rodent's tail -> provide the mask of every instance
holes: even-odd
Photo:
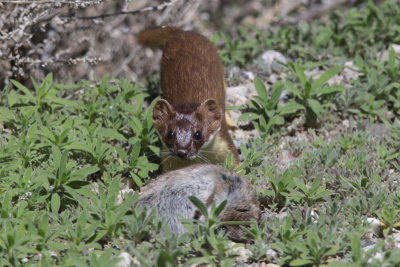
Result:
[[[148,29],[141,31],[138,35],[138,40],[141,45],[156,48],[161,48],[163,47],[170,36],[178,31],[180,31],[181,30],[175,27],[159,27],[157,28],[152,29]]]

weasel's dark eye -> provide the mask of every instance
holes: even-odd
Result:
[[[196,131],[198,132],[195,132],[194,137],[195,140],[201,140],[202,139],[202,135],[200,131]]]
[[[167,133],[167,137],[166,135],[167,139],[169,139],[171,140],[175,138],[175,133],[172,131],[168,131]]]

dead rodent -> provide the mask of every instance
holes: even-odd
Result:
[[[225,114],[225,98],[224,75],[222,63],[215,46],[205,37],[193,32],[183,31],[173,27],[163,27],[142,31],[137,38],[142,45],[152,47],[163,47],[163,54],[161,62],[161,86],[164,99],[159,100],[154,106],[153,115],[154,126],[161,138],[166,152],[162,153],[162,162],[164,171],[178,169],[196,163],[223,163],[231,151],[234,165],[238,165],[239,161],[238,153],[228,132]]]
[[[217,206],[223,201],[227,199],[227,204],[219,216],[221,221],[249,221],[252,219],[258,221],[260,217],[260,212],[258,200],[249,181],[232,172],[227,169],[217,165],[201,164],[196,164],[185,168],[165,173],[157,178],[144,188],[139,199],[139,204],[151,209],[156,208],[160,217],[165,218],[172,233],[179,234],[183,234],[186,230],[179,220],[181,215],[183,218],[202,219],[196,208],[188,198],[190,196],[194,196],[201,200],[209,208],[214,200]],[[246,234],[239,226],[225,225],[226,229],[226,236],[233,241],[240,242],[246,241],[248,238]]]

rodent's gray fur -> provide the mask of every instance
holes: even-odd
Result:
[[[141,205],[151,209],[156,208],[160,217],[164,217],[168,223],[172,233],[183,234],[186,230],[180,221],[180,215],[184,218],[194,218],[197,210],[188,198],[190,196],[195,196],[208,206],[213,200],[218,206],[222,201],[227,200],[227,204],[225,208],[219,216],[222,221],[249,221],[252,219],[259,220],[260,211],[257,199],[250,182],[231,171],[218,165],[202,164],[197,164],[185,168],[165,173],[157,178],[144,188],[139,199]],[[237,241],[242,241],[246,239],[245,234],[238,226],[231,226],[227,225],[227,236],[231,239]]]

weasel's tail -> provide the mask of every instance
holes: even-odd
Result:
[[[169,37],[180,30],[181,29],[179,29],[175,27],[160,27],[152,29],[148,29],[141,31],[138,35],[138,40],[141,45],[150,47],[155,48],[162,48],[165,44]]]

